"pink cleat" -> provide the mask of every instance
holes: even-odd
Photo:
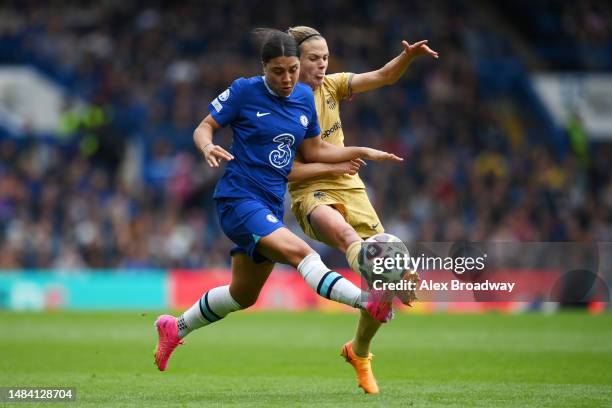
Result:
[[[392,304],[394,293],[387,291],[372,289],[369,294],[365,310],[376,320],[382,323],[385,323],[391,320],[394,316]]]
[[[178,335],[178,327],[177,320],[175,317],[168,315],[160,315],[155,323],[159,337],[157,347],[155,353],[155,363],[160,371],[165,371],[169,359],[174,350],[179,344],[183,344],[183,342]]]

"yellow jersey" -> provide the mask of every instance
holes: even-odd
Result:
[[[340,116],[339,107],[341,101],[351,96],[350,83],[353,73],[338,73],[336,74],[326,75],[321,86],[314,91],[314,98],[321,132],[321,136],[323,140],[338,146],[344,146],[344,138]],[[352,176],[347,174],[341,175],[327,174],[305,180],[287,183],[293,201],[305,194],[321,190],[341,190],[361,188],[366,188],[357,173]],[[298,152],[296,159],[302,162],[305,162]]]

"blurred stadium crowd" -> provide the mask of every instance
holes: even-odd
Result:
[[[386,229],[407,241],[612,241],[611,143],[589,144],[578,122],[577,137],[570,140],[567,130],[553,125],[532,92],[528,75],[535,70],[612,71],[612,13],[610,5],[598,1],[559,2],[518,0],[504,6],[481,2],[316,0],[301,3],[253,1],[161,2],[156,7],[147,2],[109,0],[76,6],[57,2],[15,1],[4,5],[0,19],[0,64],[32,64],[66,87],[71,94],[56,135],[40,136],[0,136],[0,268],[73,268],[226,267],[231,244],[218,227],[211,194],[221,170],[207,169],[192,144],[192,132],[207,112],[207,104],[237,77],[258,75],[262,69],[249,36],[250,28],[269,26],[285,29],[293,25],[312,25],[326,36],[331,54],[329,72],[362,72],[380,67],[401,51],[401,40],[429,39],[429,45],[441,54],[439,60],[418,59],[396,85],[356,97],[342,106],[342,117],[347,143],[385,148],[406,158],[403,165],[374,163],[360,172]],[[230,132],[223,130],[220,140],[226,147],[230,142]],[[286,220],[294,231],[300,230],[289,211]],[[87,108],[76,108],[76,99],[87,101]]]

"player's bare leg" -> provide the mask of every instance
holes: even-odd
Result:
[[[220,320],[232,312],[252,306],[256,301],[261,290],[274,266],[273,262],[255,263],[245,254],[240,253],[232,255],[232,281],[230,285],[213,288],[207,292],[189,309],[178,318],[168,315],[162,315],[154,322],[158,333],[158,342],[155,354],[155,362],[160,371],[165,371],[168,361],[177,346],[183,343],[182,339],[192,331]]]
[[[383,322],[389,320],[392,312],[389,308],[381,307],[380,302],[371,302],[369,297],[367,302],[363,300],[361,289],[337,273],[329,269],[321,260],[319,255],[306,243],[296,235],[286,228],[280,228],[259,240],[257,251],[269,259],[288,264],[296,267],[308,285],[322,297],[357,308],[365,309],[375,318]]]
[[[370,348],[371,342],[382,323],[372,318],[370,314],[362,310],[353,340],[343,346],[341,354],[355,369],[360,387],[367,393],[378,393],[378,387],[371,369],[371,357]],[[310,222],[319,239],[331,246],[337,248],[346,254],[349,247],[356,243],[360,244],[362,240],[352,226],[348,224],[340,213],[331,206],[319,205],[310,214]]]
[[[309,213],[309,220],[311,225],[317,234],[317,238],[328,245],[338,249],[346,253],[350,245],[356,242],[361,242],[362,240],[353,227],[347,223],[341,213],[333,207],[328,205],[318,205]]]
[[[347,223],[343,217],[337,210],[330,206],[324,205],[319,205],[310,214],[310,222],[317,235],[323,242],[340,250],[345,254],[350,245],[356,242],[361,243],[362,240],[352,226]],[[380,323],[372,318],[369,314],[362,311],[356,333],[353,342],[353,349],[358,356],[367,357],[369,354],[369,348],[372,339],[380,327]]]
[[[302,260],[310,254],[315,252],[308,244],[288,229],[284,227],[278,229],[266,236],[261,238],[257,246],[257,251],[265,257],[297,268]]]
[[[231,295],[242,308],[247,308],[254,305],[264,285],[273,269],[275,264],[271,262],[256,263],[245,254],[237,253],[232,256],[232,280],[229,289]]]
[[[372,340],[383,323],[374,320],[367,312],[362,311],[358,323],[354,337],[352,341],[353,346],[353,350],[357,356],[364,357],[369,356],[371,343]]]

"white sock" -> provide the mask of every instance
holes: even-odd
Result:
[[[316,291],[319,295],[331,300],[351,306],[351,307],[362,308],[363,306],[360,298],[362,293],[359,288],[336,272],[330,270],[322,261],[318,253],[311,253],[302,260],[297,268],[309,286]]]
[[[215,322],[221,319],[231,312],[241,309],[241,307],[232,297],[229,291],[229,285],[214,288],[205,293],[195,304],[181,315],[178,319],[179,337],[182,338],[194,330]]]

